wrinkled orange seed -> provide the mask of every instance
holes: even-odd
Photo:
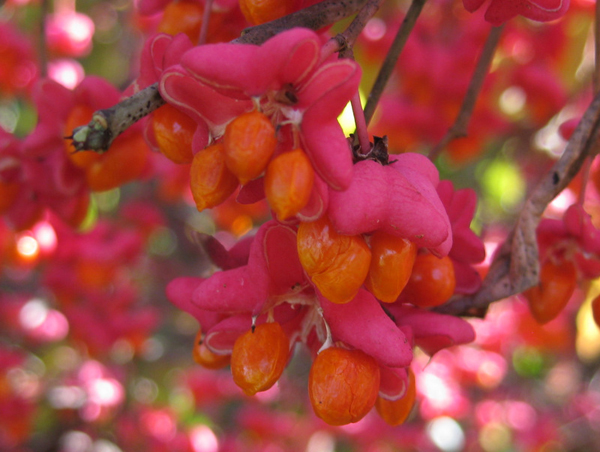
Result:
[[[359,350],[349,350],[338,347],[332,347],[320,352],[315,359],[310,370],[308,387],[311,404],[316,415],[331,425],[343,425],[356,422],[363,418],[374,406],[379,389],[380,379],[380,369],[374,358]]]
[[[300,148],[280,155],[270,162],[265,175],[265,193],[271,207],[280,221],[291,218],[303,209],[309,201],[314,181],[314,171],[306,154]]]
[[[337,233],[328,218],[325,216],[314,222],[300,224],[297,235],[297,245],[300,261],[306,272],[322,294],[333,303],[347,303],[355,297],[366,278],[370,266],[371,252],[362,235],[352,236],[345,236]]]
[[[240,336],[235,342],[231,357],[231,370],[234,381],[247,395],[252,395],[270,388],[277,382],[286,367],[289,355],[289,340],[279,323],[273,322],[259,325]]]

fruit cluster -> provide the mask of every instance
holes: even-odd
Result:
[[[197,362],[208,368],[218,368],[230,364],[234,380],[249,396],[268,389],[279,380],[291,356],[290,352],[296,343],[302,342],[312,351],[314,359],[309,378],[309,395],[315,413],[329,424],[340,425],[358,421],[374,407],[389,424],[397,425],[406,419],[415,398],[414,377],[411,373],[412,349],[415,344],[431,355],[443,347],[473,341],[474,334],[470,325],[461,319],[436,313],[426,308],[444,303],[457,289],[454,260],[448,255],[439,257],[409,240],[380,230],[351,236],[338,233],[326,213],[315,221],[286,224],[273,220],[262,225],[254,237],[245,258],[240,260],[236,246],[229,251],[213,242],[207,249],[215,261],[226,267],[208,278],[178,278],[169,284],[167,294],[172,302],[196,317],[200,324],[193,355]],[[457,191],[447,199],[460,198],[462,191]],[[451,235],[461,231],[457,225]],[[456,275],[463,273],[459,264]]]
[[[415,398],[414,380],[410,368],[415,344],[431,354],[446,346],[472,341],[474,332],[465,320],[435,313],[427,309],[445,303],[454,293],[472,293],[479,288],[479,277],[471,265],[484,259],[483,243],[469,228],[475,207],[475,194],[467,190],[455,191],[451,183],[440,182],[436,167],[421,154],[402,154],[387,165],[371,159],[356,162],[336,117],[357,91],[360,72],[354,61],[332,60],[321,52],[322,40],[310,30],[294,29],[277,35],[261,46],[218,44],[192,47],[187,38],[159,35],[145,50],[153,70],[143,68],[140,88],[158,79],[161,93],[170,105],[155,113],[152,121],[155,143],[172,161],[190,164],[190,186],[198,211],[219,206],[239,188],[238,201],[251,203],[266,197],[276,219],[261,225],[248,248],[248,238],[228,251],[213,238],[206,249],[221,270],[207,279],[177,278],[168,287],[169,300],[196,317],[200,324],[193,355],[197,362],[211,369],[230,364],[234,380],[248,395],[269,389],[280,379],[296,342],[304,343],[314,355],[309,381],[310,400],[317,415],[330,424],[339,425],[358,421],[375,406],[386,421],[396,425],[405,419]],[[219,108],[207,109],[208,99],[220,99]]]

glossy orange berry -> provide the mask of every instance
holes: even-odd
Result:
[[[374,406],[379,389],[380,377],[379,367],[374,358],[359,350],[349,350],[338,347],[331,347],[320,352],[315,359],[310,370],[308,387],[310,401],[316,415],[331,425],[343,425],[356,422],[363,418]]]
[[[403,299],[408,302],[420,307],[431,307],[440,305],[444,303],[453,295],[456,283],[453,265],[451,259],[447,256],[440,258],[428,253],[417,254],[409,280],[402,292]]]
[[[195,362],[209,369],[220,369],[228,365],[230,362],[231,355],[219,355],[213,352],[204,344],[201,330],[199,330],[195,338],[194,345],[192,352],[192,356]]]
[[[528,301],[529,307],[533,316],[538,323],[543,324],[549,322],[558,316],[567,304],[573,293],[577,285],[577,273],[575,265],[570,261],[564,261],[558,264],[548,260],[542,265],[539,284],[522,293]]]
[[[176,0],[168,4],[165,8],[158,28],[158,32],[166,33],[173,36],[179,33],[184,33],[189,37],[192,42],[196,42],[199,37],[203,14],[204,9],[200,3],[194,1]]]
[[[382,231],[378,231],[371,235],[370,244],[372,255],[369,272],[365,281],[366,288],[379,300],[388,303],[395,302],[406,285],[410,277],[417,254],[417,246],[408,239],[397,237]]]
[[[271,21],[294,12],[297,6],[297,1],[293,0],[240,0],[239,2],[241,11],[250,24],[256,25]]]
[[[195,155],[190,170],[190,186],[194,200],[199,211],[217,206],[223,202],[235,191],[238,186],[238,180],[234,174],[229,170],[225,164],[225,157],[223,143],[218,143],[204,149]]]
[[[309,200],[314,182],[314,171],[309,159],[300,148],[280,155],[271,161],[266,172],[264,182],[266,197],[280,222],[293,217],[305,207]]]
[[[242,184],[258,177],[264,172],[276,148],[277,140],[274,127],[268,117],[262,113],[256,110],[239,116],[227,125],[223,141],[226,159],[226,164],[232,173],[236,175]]]
[[[235,341],[231,357],[231,369],[234,381],[246,394],[252,395],[270,388],[277,382],[286,367],[289,355],[289,339],[278,322],[257,325],[254,331],[250,330],[241,336]]]
[[[195,121],[169,104],[168,103],[154,112],[152,120],[152,124],[155,137],[161,153],[175,163],[180,164],[191,163],[193,159],[192,146],[192,141],[196,126]]]
[[[149,154],[149,150],[141,134],[136,134],[121,135],[113,143],[108,151],[100,155],[99,159],[86,168],[86,177],[89,188],[93,191],[105,191],[115,188],[139,178],[142,174],[146,166]]]
[[[416,383],[415,376],[412,369],[408,368],[408,387],[406,392],[402,398],[393,401],[385,399],[378,395],[375,405],[377,411],[381,418],[387,423],[392,426],[402,425],[405,421],[411,412],[414,405],[416,397]]]
[[[371,251],[361,235],[353,236],[343,236],[336,231],[328,218],[324,215],[322,218],[313,222],[300,224],[297,235],[297,248],[301,264],[312,281],[326,298],[334,303],[347,303],[355,297],[366,278],[369,269],[371,258]]]
[[[73,107],[70,112],[65,124],[64,133],[63,131],[65,137],[71,136],[75,128],[88,124],[92,118],[94,111],[92,108],[86,105],[81,104]],[[76,152],[70,139],[65,139],[65,149],[70,161],[75,165],[81,168],[88,168],[95,162],[99,161],[102,157],[102,155],[96,152],[90,151],[80,151]]]

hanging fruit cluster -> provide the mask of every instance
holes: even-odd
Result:
[[[294,29],[277,35],[260,46],[221,44],[192,47],[184,38],[159,35],[146,51],[160,73],[147,76],[140,87],[158,77],[161,93],[170,105],[166,112],[153,114],[154,143],[173,161],[190,164],[190,187],[198,211],[219,206],[238,190],[237,201],[251,203],[266,197],[276,219],[261,225],[242,258],[234,246],[229,252],[213,238],[208,252],[221,270],[207,279],[177,278],[168,287],[169,300],[196,317],[201,325],[194,348],[194,359],[209,369],[230,365],[234,381],[249,395],[271,388],[280,378],[298,341],[308,346],[314,358],[309,380],[309,395],[315,413],[329,424],[340,425],[358,421],[377,404],[380,415],[391,424],[403,423],[415,399],[414,378],[410,369],[415,345],[432,354],[445,346],[473,341],[474,331],[465,320],[432,312],[429,308],[443,304],[455,293],[474,293],[481,282],[472,265],[484,259],[483,243],[469,228],[476,202],[474,192],[454,189],[450,183],[440,183],[436,167],[423,155],[403,154],[389,164],[371,160],[354,161],[350,146],[336,118],[357,91],[361,73],[355,62],[321,55],[322,41],[312,30]],[[208,109],[201,97],[219,98],[219,109]],[[167,67],[163,63],[177,55],[179,64]],[[162,53],[152,52],[162,46]]]

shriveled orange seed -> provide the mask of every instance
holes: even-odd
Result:
[[[173,36],[179,33],[185,33],[190,39],[193,42],[197,41],[199,36],[203,15],[203,6],[198,2],[186,0],[177,0],[169,3],[165,8],[157,31],[168,34]]]
[[[559,264],[548,260],[542,265],[539,284],[522,293],[527,298],[530,310],[533,316],[538,323],[543,324],[547,323],[557,317],[567,304],[573,293],[577,285],[577,273],[575,265],[570,261],[564,261]]]
[[[190,168],[190,186],[194,200],[199,211],[209,208],[215,207],[223,202],[234,192],[238,185],[238,180],[225,165],[225,157],[222,143],[217,143],[199,152],[195,155]]]
[[[414,405],[416,397],[416,385],[415,376],[412,369],[408,368],[408,387],[406,392],[402,398],[393,401],[385,399],[378,395],[375,405],[377,411],[381,418],[387,423],[392,426],[401,425],[408,417]]]
[[[94,111],[90,106],[80,104],[73,107],[70,112],[65,123],[64,134],[63,136],[67,137],[72,135],[74,129],[80,126],[86,125],[92,118]],[[75,152],[75,150],[70,139],[65,139],[65,149],[69,159],[73,164],[81,168],[88,168],[95,162],[99,161],[102,157],[102,155],[96,152],[90,151],[79,151]]]
[[[202,336],[202,330],[199,330],[195,338],[194,345],[192,352],[192,356],[195,362],[209,369],[219,369],[227,366],[230,362],[231,355],[218,355],[213,352],[204,344]]]
[[[417,246],[408,239],[397,237],[382,231],[377,231],[371,236],[370,245],[372,256],[369,272],[365,281],[366,288],[379,300],[388,303],[395,302],[406,285],[410,277],[417,254]]]
[[[311,404],[316,415],[331,425],[343,425],[356,422],[363,418],[374,406],[379,389],[380,379],[380,369],[374,358],[359,350],[349,350],[338,347],[331,347],[320,352],[315,359],[310,370],[308,387]]]
[[[271,161],[266,171],[264,183],[266,196],[272,209],[274,210],[278,219],[282,221],[294,216],[304,208],[309,200],[313,185],[314,179],[314,171],[309,159],[301,149],[297,149],[280,155]]]
[[[246,394],[252,395],[270,388],[277,382],[286,367],[289,355],[289,340],[279,323],[273,322],[259,325],[240,336],[235,342],[231,357],[231,369],[234,381]]]
[[[246,183],[262,174],[265,170],[274,152],[277,142],[275,129],[267,116],[257,110],[239,115],[226,128],[223,141],[226,165],[232,173],[236,175],[242,184]]]
[[[193,160],[192,145],[192,140],[196,127],[196,123],[190,117],[168,104],[153,112],[152,124],[155,137],[161,153],[175,163],[182,164],[189,163]]]
[[[352,236],[345,236],[336,232],[328,217],[324,216],[322,218],[313,222],[300,224],[297,235],[297,247],[300,261],[306,272],[322,294],[333,303],[347,303],[355,297],[366,278],[370,266],[371,252],[362,235]]]
[[[420,307],[431,307],[440,305],[444,303],[453,295],[456,283],[455,279],[454,268],[451,259],[447,256],[440,258],[428,253],[417,254],[409,280],[402,292],[405,301]]]
[[[294,12],[297,4],[297,0],[239,0],[240,8],[243,14],[248,21],[254,25],[258,25],[284,16]]]

